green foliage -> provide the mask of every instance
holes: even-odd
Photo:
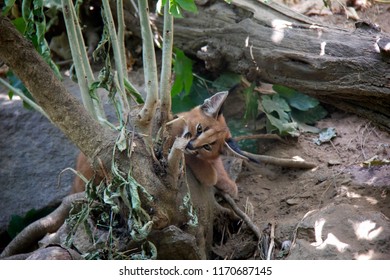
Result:
[[[318,133],[320,131],[311,125],[315,124],[319,120],[325,117],[327,114],[326,110],[322,107],[316,99],[300,93],[292,89],[285,87],[276,85],[272,87],[276,93],[270,96],[266,95],[262,96],[261,103],[262,111],[267,115],[267,128],[268,132],[278,131],[279,134],[286,135],[298,136],[301,131]]]
[[[171,92],[171,96],[173,97],[179,94],[183,91],[187,94],[189,94],[192,86],[193,80],[193,69],[192,71],[193,61],[186,56],[182,50],[175,48],[174,50],[175,58],[173,62],[173,70],[175,74],[175,80],[172,86]]]
[[[296,123],[291,121],[289,112],[291,111],[290,107],[286,101],[277,94],[275,94],[270,97],[269,95],[262,96],[262,104],[265,115],[266,114],[268,121],[267,126],[267,130],[270,132],[278,130],[281,135],[289,134],[294,136],[298,135],[297,127]]]
[[[254,90],[255,84],[252,84],[252,85],[244,90],[245,99],[245,103],[246,107],[244,118],[246,121],[257,118],[258,112],[258,97],[255,91]]]
[[[249,135],[255,134],[254,133],[254,131],[250,125],[249,124],[248,126],[246,121],[244,124],[242,119],[229,119],[227,120],[229,129],[234,137]],[[239,141],[239,147],[243,150],[253,153],[258,153],[258,142],[254,139],[247,139]]]
[[[191,71],[191,86],[188,92],[182,87],[181,91],[177,94],[172,94],[172,112],[177,113],[190,110],[196,106],[200,104],[213,93],[220,91],[225,91],[230,89],[235,85],[239,83],[241,76],[236,74],[230,73],[225,73],[221,74],[218,78],[213,81],[206,80],[206,79],[192,73],[192,68]]]
[[[43,217],[44,217],[50,213],[55,209],[53,208],[49,208],[47,209],[39,210],[33,209],[29,210],[24,216],[14,215],[12,215],[11,219],[8,226],[7,231],[8,235],[12,238],[13,238],[19,233],[27,226],[33,222]]]
[[[22,17],[25,22],[26,26],[24,34],[27,39],[31,40],[31,41],[38,52],[50,66],[57,76],[57,77],[62,78],[58,68],[51,58],[50,53],[50,49],[46,40],[44,36],[45,36],[47,26],[46,25],[46,18],[44,12],[44,0],[23,0],[22,3]]]
[[[2,13],[3,15],[7,15],[10,11],[14,5],[16,1],[17,0],[5,0],[4,3],[4,7],[2,9]]]
[[[189,92],[182,91],[178,94],[172,96],[172,112],[177,113],[190,110],[196,106],[202,103],[204,99],[210,96],[206,86],[207,82],[203,79],[196,76],[193,78],[193,82]]]
[[[157,9],[160,13],[162,11],[162,7],[168,2],[169,6],[169,11],[171,15],[177,18],[183,18],[182,10],[189,11],[187,12],[197,13],[197,8],[194,0],[159,0],[157,4]]]
[[[31,94],[18,77],[14,75],[12,71],[8,71],[7,76],[8,80],[10,85],[17,89],[21,90],[28,99],[34,100]],[[27,109],[31,110],[33,109],[27,102],[23,101],[23,106]],[[9,98],[12,99],[13,97],[16,93],[11,90],[8,93]]]
[[[241,79],[241,76],[237,74],[229,72],[224,72],[226,73],[223,73],[215,80],[211,83],[212,88],[217,92],[221,91],[225,91],[228,90],[239,83],[240,83]]]

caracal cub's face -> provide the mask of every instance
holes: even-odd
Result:
[[[177,119],[173,121],[171,133],[172,136],[183,137],[189,140],[185,150],[186,155],[191,155],[203,160],[214,160],[219,157],[227,140],[231,138],[231,135],[224,118],[221,112],[221,108],[229,92],[225,91],[226,92],[220,92],[205,100],[203,104],[196,107],[189,111],[178,114]]]
[[[180,114],[180,117],[183,117],[186,123],[181,136],[189,140],[184,153],[196,156],[201,159],[206,160],[213,160],[220,156],[223,149],[226,139],[230,137],[230,134],[223,115],[219,115],[215,117],[207,115],[202,108],[199,106],[190,111]]]
[[[185,150],[186,155],[187,154],[203,160],[213,160],[217,159],[225,147],[238,156],[243,158],[248,159],[241,151],[238,146],[234,141],[221,110],[229,92],[227,91],[217,93],[205,100],[203,104],[196,107],[189,111],[178,114],[176,119],[171,122],[171,126],[170,133],[172,137],[183,137],[189,140]]]

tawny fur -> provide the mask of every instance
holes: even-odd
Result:
[[[172,140],[178,137],[186,137],[189,141],[185,153],[185,157],[186,165],[191,169],[195,176],[201,184],[210,187],[215,186],[220,190],[229,194],[235,199],[238,194],[237,185],[229,176],[225,170],[220,156],[225,146],[225,142],[232,137],[224,118],[220,111],[221,107],[227,96],[228,92],[223,92],[216,94],[210,98],[205,100],[204,104],[200,105],[189,111],[178,114],[178,118],[172,121],[167,127]],[[91,179],[94,173],[87,159],[81,152],[77,159],[77,164],[76,169],[84,175],[87,179]],[[83,182],[77,175],[72,190],[73,193],[83,191],[85,187]]]

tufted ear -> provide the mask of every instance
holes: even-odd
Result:
[[[216,118],[222,113],[221,110],[222,106],[226,99],[229,93],[228,91],[222,91],[224,92],[219,92],[207,99],[206,98],[204,102],[200,107],[203,112],[207,115],[211,117]]]

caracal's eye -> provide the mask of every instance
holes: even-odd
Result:
[[[203,131],[203,129],[201,124],[198,124],[197,127],[197,135],[200,135]]]
[[[203,145],[203,148],[208,151],[211,151],[212,150],[212,146],[210,144],[207,144]]]

